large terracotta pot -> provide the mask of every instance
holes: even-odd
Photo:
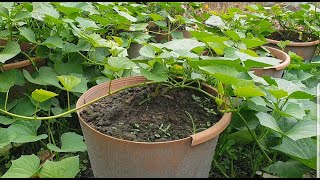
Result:
[[[286,53],[278,49],[270,47],[264,47],[268,50],[269,50],[272,55],[276,58],[282,61],[279,65],[270,67],[258,68],[254,68],[250,69],[253,70],[254,74],[258,76],[262,76],[266,75],[271,76],[277,78],[282,78],[284,71],[284,70],[290,63],[290,56]]]
[[[162,142],[137,142],[119,139],[103,134],[89,126],[80,116],[81,108],[77,112],[83,134],[88,148],[88,152],[94,176],[99,178],[104,177],[131,177],[135,178],[140,177],[208,177],[219,134],[227,127],[231,119],[231,113],[225,113],[219,121],[211,127],[203,131],[190,136],[186,138],[172,141]],[[109,82],[94,86],[90,89],[79,98],[76,105],[78,107],[102,96],[107,94],[109,89]],[[140,83],[147,82],[145,78],[141,76],[134,76],[113,80],[111,84],[111,91]],[[216,90],[209,85],[203,85],[204,90],[212,94],[216,94]]]
[[[320,39],[316,39],[316,40],[308,42],[292,42],[285,47],[284,51],[287,53],[290,51],[291,51],[302,57],[302,58],[308,62],[312,59],[315,53],[317,48],[320,43]],[[265,45],[268,46],[273,47],[278,49],[282,49],[277,45],[280,41],[268,38],[266,39],[269,44]]]

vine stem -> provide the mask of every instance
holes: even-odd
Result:
[[[29,54],[35,49],[38,45],[35,45],[29,52]]]
[[[256,142],[259,147],[270,163],[274,162],[271,160],[271,159],[264,150],[256,137],[254,133],[255,132],[252,132],[247,122],[240,113],[238,110],[238,114],[245,124],[249,132]]]
[[[39,71],[35,63],[30,56],[26,53],[22,51],[20,52],[23,54],[31,61],[37,72]]]
[[[110,79],[109,84],[108,94],[111,94],[111,87],[112,79]],[[115,71],[114,73],[113,71],[112,76],[114,76]]]
[[[109,83],[108,94],[111,94],[111,86],[112,80],[110,79]]]
[[[284,103],[281,105],[279,110],[283,110],[282,109],[288,101],[288,99],[286,99]]]
[[[94,62],[96,61],[93,61],[81,53],[82,52],[77,51],[77,53],[90,62],[95,65],[99,65],[104,66],[105,64]]]
[[[161,82],[160,84],[159,82],[155,90],[155,94],[158,95],[159,94],[159,90],[161,86]]]
[[[213,161],[215,165],[226,178],[231,178],[226,174],[225,173],[222,169],[218,163],[214,158]]]
[[[9,26],[10,36],[9,37],[12,42],[13,37],[12,26],[12,21],[10,20]]]
[[[7,110],[7,105],[9,92],[10,89],[9,88],[6,94],[5,103],[4,108],[6,112]]]
[[[201,92],[214,99],[215,97],[216,99],[216,97],[212,95],[209,93],[208,93],[205,91],[199,88],[194,87],[190,86],[181,85],[180,87],[185,88],[183,87],[193,89]]]
[[[193,134],[196,134],[197,131],[196,126],[192,117],[189,112],[185,111],[186,115],[187,114],[191,120],[193,128]]]
[[[165,33],[158,32],[154,31],[150,31],[148,30],[145,32],[151,33],[163,35],[167,35],[174,31],[175,31],[181,26],[179,25],[178,27],[173,30],[169,31]]]
[[[167,41],[170,41],[170,37],[171,29],[170,22],[168,25],[168,34]]]
[[[55,142],[53,134],[50,127],[51,122],[49,121],[47,121],[48,130],[49,136],[49,140],[51,138],[52,141],[55,146],[57,145]],[[58,162],[60,159],[59,152],[56,152]]]
[[[40,104],[38,101],[35,109],[34,116],[33,118],[36,118],[36,116],[39,104]]]
[[[68,94],[70,94],[68,90],[67,93],[67,97],[68,107],[68,111],[70,111],[70,95]]]

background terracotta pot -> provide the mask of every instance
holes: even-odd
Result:
[[[291,51],[302,57],[305,60],[309,62],[313,57],[316,51],[317,46],[320,44],[320,40],[314,40],[316,41],[306,42],[292,42],[288,45],[287,45],[284,50],[287,54],[290,50]],[[279,41],[271,39],[265,39],[267,40],[269,44],[265,45],[268,46],[273,47],[278,49],[282,49],[278,46],[276,45],[281,41]]]
[[[252,69],[254,72],[254,74],[261,77],[265,75],[271,76],[277,78],[282,78],[284,71],[284,70],[290,63],[290,56],[286,53],[285,52],[275,48],[265,46],[266,49],[269,50],[272,55],[276,58],[282,61],[279,65],[270,67],[260,68],[252,68]]]
[[[140,49],[144,46],[141,44],[135,43],[131,43],[130,47],[127,49],[128,56],[131,60],[132,59],[136,58],[140,56],[140,51],[139,53]]]
[[[184,177],[208,177],[219,134],[227,127],[231,119],[231,113],[225,113],[219,121],[211,127],[203,131],[186,138],[172,141],[162,142],[137,142],[124,140],[112,137],[99,132],[88,125],[80,116],[81,108],[77,112],[83,134],[88,148],[88,152],[93,172],[95,177]],[[94,86],[90,89],[79,98],[76,105],[78,107],[108,93],[109,86],[109,82]],[[135,76],[113,80],[111,84],[111,91],[115,90],[139,83],[148,82],[143,76]],[[204,85],[204,90],[212,94],[216,94],[216,90],[210,86]]]
[[[161,41],[166,40],[166,41],[170,41],[172,40],[172,36],[168,34],[165,34],[167,35],[152,33],[152,32],[149,34],[155,36],[156,41],[159,43],[161,43]],[[183,33],[183,37],[186,38],[191,38],[192,36],[190,32],[186,30],[177,30],[174,32],[181,32]],[[153,22],[148,22],[148,24],[147,28],[150,29],[157,29],[159,28],[158,25],[157,25]],[[167,33],[164,31],[159,31],[162,33]]]
[[[166,35],[158,34],[154,34],[155,38],[158,43],[160,43],[164,40],[168,41],[168,37],[169,37],[169,41],[173,40],[172,39],[172,36],[168,34]],[[184,38],[191,38],[192,36],[190,32],[186,30],[178,30],[174,32],[182,32]],[[161,33],[165,33],[163,30]]]

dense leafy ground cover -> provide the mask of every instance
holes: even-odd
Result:
[[[31,71],[14,69],[8,71],[1,67],[0,80],[0,176],[5,177],[92,177],[85,144],[75,111],[75,101],[92,86],[118,78],[137,75],[141,75],[156,83],[162,83],[174,88],[185,87],[192,83],[206,82],[218,89],[218,97],[212,97],[219,106],[218,111],[233,113],[232,122],[220,136],[209,177],[260,177],[262,173],[267,173],[280,177],[301,177],[306,174],[314,174],[316,167],[316,87],[320,77],[319,66],[320,59],[319,49],[310,61],[305,60],[293,52],[287,52],[291,58],[291,64],[286,67],[282,78],[255,75],[251,68],[262,68],[279,65],[280,61],[262,45],[267,45],[266,37],[282,29],[289,29],[299,34],[299,41],[307,41],[309,36],[319,40],[319,8],[311,4],[302,4],[298,11],[290,11],[277,4],[268,9],[258,5],[249,5],[243,10],[231,7],[225,12],[208,11],[208,7],[201,3],[147,3],[103,2],[99,3],[47,2],[0,3],[0,67],[23,60],[30,60],[35,64],[34,57],[45,59],[46,64]],[[290,42],[283,40],[277,45],[283,50]],[[182,83],[174,81],[176,76],[183,77]],[[182,30],[187,30],[191,34],[183,35]],[[28,44],[28,48],[23,48],[22,43]],[[163,35],[164,39],[159,39],[158,35]],[[138,45],[138,50],[131,49]]]

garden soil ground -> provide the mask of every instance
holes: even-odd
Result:
[[[107,97],[89,106],[82,111],[81,116],[90,126],[102,133],[121,139],[143,142],[159,142],[175,140],[185,138],[193,134],[194,127],[199,132],[211,126],[215,123],[222,117],[221,113],[217,112],[217,108],[214,100],[200,92],[190,89],[185,89],[177,88],[169,90],[168,88],[162,87],[159,90],[160,95],[154,95],[156,85],[147,85],[124,90],[116,94]],[[192,119],[193,119],[195,126],[193,126]]]

